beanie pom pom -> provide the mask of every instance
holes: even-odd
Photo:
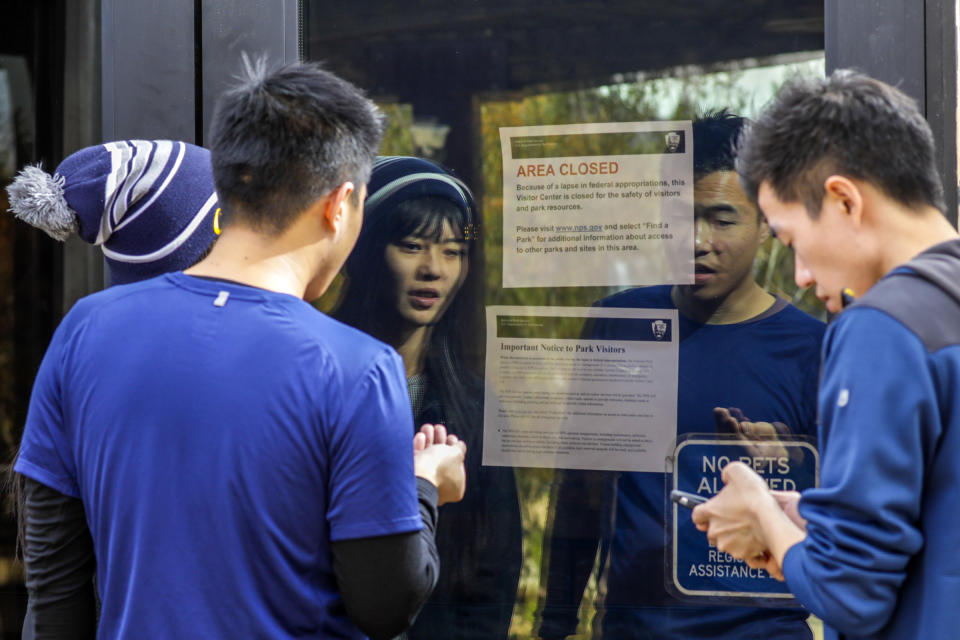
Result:
[[[38,166],[26,166],[7,188],[10,204],[9,208],[17,217],[31,225],[40,229],[56,240],[63,241],[78,230],[77,216],[69,206],[64,196],[64,178],[58,175],[51,176]]]

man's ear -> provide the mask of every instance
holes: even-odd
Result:
[[[324,224],[329,230],[334,232],[338,231],[346,218],[347,212],[348,200],[352,194],[355,188],[352,182],[348,181],[341,184],[326,194],[323,212],[323,218]]]
[[[765,217],[758,213],[758,225],[759,229],[758,238],[758,245],[761,245],[767,241],[771,236],[770,229]]]
[[[838,175],[831,175],[824,181],[824,188],[825,192],[823,206],[821,212],[826,212],[828,208],[837,213],[847,216],[850,223],[859,228],[863,222],[864,210],[864,199],[862,191],[854,181],[844,176]]]

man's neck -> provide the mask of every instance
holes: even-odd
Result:
[[[879,227],[877,235],[877,245],[881,248],[882,254],[880,264],[882,275],[907,262],[919,254],[936,245],[957,238],[959,233],[938,210],[932,207],[925,207],[911,212],[888,217],[889,224]]]
[[[288,233],[275,237],[269,237],[245,228],[237,227],[224,231],[211,252],[205,259],[185,271],[189,275],[203,276],[227,279],[251,286],[303,298],[313,277],[312,266],[306,258],[307,253],[302,248],[291,244],[287,239]]]
[[[671,300],[683,315],[702,324],[733,324],[743,322],[759,315],[771,307],[775,303],[775,298],[750,279],[724,298],[719,298],[704,300],[695,296],[693,285],[675,285],[671,291]]]

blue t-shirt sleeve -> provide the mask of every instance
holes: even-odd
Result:
[[[824,370],[820,390],[822,461],[820,486],[803,493],[799,511],[808,521],[806,539],[789,550],[784,561],[784,574],[791,591],[808,609],[838,631],[855,635],[870,635],[884,626],[892,613],[911,558],[924,544],[918,523],[926,453],[933,445],[932,434],[924,433],[924,425],[936,424],[936,397],[926,352],[920,340],[899,322],[881,311],[866,308],[849,310],[828,330],[824,352]]]
[[[70,497],[80,498],[80,491],[76,479],[76,467],[70,444],[72,440],[68,432],[69,426],[64,419],[62,382],[65,353],[68,343],[69,315],[58,328],[45,354],[35,380],[30,399],[25,427],[14,470]]]
[[[331,541],[396,534],[419,530],[422,526],[419,510],[413,466],[413,418],[401,360],[395,353],[385,351],[372,364],[353,392],[346,388],[345,409],[329,443],[329,500],[328,517]]]

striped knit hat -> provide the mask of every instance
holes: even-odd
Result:
[[[423,196],[434,196],[448,199],[460,208],[464,214],[465,227],[464,232],[467,239],[476,236],[477,229],[476,218],[476,207],[472,193],[466,184],[439,165],[426,159],[404,156],[381,156],[376,159],[372,171],[364,208],[364,219],[372,221],[382,212],[392,210],[400,202]]]
[[[110,270],[111,284],[129,283],[189,267],[208,249],[215,239],[214,222],[218,202],[213,182],[209,151],[188,143],[165,140],[152,141],[126,140],[89,147],[72,154],[59,165],[52,176],[37,166],[26,166],[9,187],[10,209],[16,216],[61,242],[75,232],[86,242],[101,246]]]

